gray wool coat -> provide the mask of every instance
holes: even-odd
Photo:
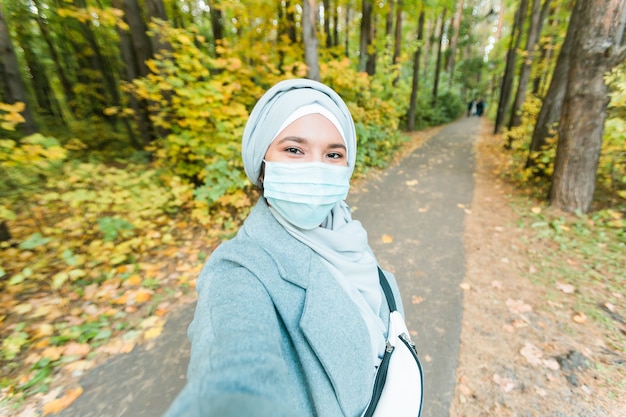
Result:
[[[197,280],[198,300],[194,318],[187,332],[192,345],[187,384],[168,410],[165,416],[237,416],[360,417],[370,400],[375,375],[367,328],[356,306],[313,251],[290,235],[272,216],[265,201],[262,197],[253,209],[235,238],[220,245],[210,257]],[[386,272],[399,309],[403,313],[398,287],[392,274]],[[385,302],[380,316],[388,323],[389,312]]]

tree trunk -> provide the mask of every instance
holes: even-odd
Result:
[[[419,16],[417,35],[418,47],[414,55],[413,66],[412,87],[410,97],[410,105],[407,117],[407,130],[410,132],[414,130],[415,124],[415,118],[417,106],[417,102],[419,83],[419,77],[420,57],[422,46],[421,46],[423,39],[425,14],[423,8]]]
[[[146,62],[153,57],[152,45],[147,34],[147,26],[142,18],[140,6],[137,0],[123,0],[124,19],[128,25],[132,48],[132,55],[134,58],[134,67],[136,68],[138,76],[146,76],[150,72],[147,66]]]
[[[533,86],[532,93],[537,96],[544,96],[546,92],[546,84],[549,74],[548,69],[552,67],[551,63],[554,56],[553,52],[557,43],[557,36],[554,35],[558,29],[560,22],[556,15],[559,13],[560,6],[559,4],[551,3],[550,12],[548,20],[551,31],[551,35],[540,44],[540,53],[539,62],[541,66],[540,69],[533,79]]]
[[[323,18],[324,28],[325,42],[326,48],[332,48],[332,38],[331,34],[330,25],[331,9],[330,0],[323,0],[324,10],[324,14]]]
[[[219,55],[217,51],[218,50],[218,46],[224,38],[224,24],[223,13],[220,6],[219,1],[212,0],[214,1],[208,1],[211,24],[213,36],[213,47],[215,51],[216,56]]]
[[[30,110],[30,106],[27,99],[25,87],[20,74],[18,63],[4,16],[0,8],[0,68],[0,73],[3,79],[2,81],[6,89],[7,101],[10,105],[16,102],[21,102],[25,104],[25,107],[21,114],[25,121],[22,127],[24,133],[28,135],[36,132],[37,127]]]
[[[437,57],[433,87],[431,103],[432,107],[435,107],[437,103],[438,89],[440,75],[442,54],[442,49],[444,34],[445,22],[446,10],[444,7],[441,17],[441,22],[439,34],[438,45]]]
[[[74,104],[75,95],[73,91],[72,84],[67,75],[58,53],[47,25],[40,14],[41,7],[38,0],[32,0],[37,10],[35,18],[41,34],[47,46],[54,65],[56,75],[58,76],[65,96],[65,101],[70,109],[74,112],[75,102]]]
[[[350,54],[349,48],[350,30],[349,32],[350,24],[350,3],[348,2],[346,6],[345,17],[345,27],[344,32],[345,40],[344,38],[345,50],[345,57],[349,58]]]
[[[317,81],[320,81],[320,74],[318,58],[318,51],[317,47],[318,43],[316,33],[317,11],[316,0],[303,0],[302,32],[305,56],[305,62],[307,66],[307,78]]]
[[[513,28],[511,34],[511,40],[507,54],[505,72],[502,81],[498,106],[494,130],[494,134],[498,133],[504,121],[504,117],[507,112],[509,102],[513,86],[515,71],[517,52],[521,39],[526,13],[528,6],[528,0],[520,0]]]
[[[138,149],[142,149],[142,145],[147,145],[154,137],[152,130],[152,126],[147,108],[147,104],[143,101],[139,102],[134,95],[130,94],[129,101],[134,113],[138,131],[141,138],[141,143],[136,139],[134,134],[130,133],[129,138],[133,146]],[[118,37],[120,41],[119,47],[125,70],[125,78],[127,82],[131,82],[140,76],[139,71],[138,62],[134,53],[135,49],[132,44],[132,40],[128,32],[124,30],[118,25],[117,28]],[[124,0],[112,0],[112,6],[124,11]],[[125,11],[124,22],[128,25],[128,16]]]
[[[25,25],[18,25],[15,28],[16,38],[23,51],[24,59],[29,71],[31,81],[32,89],[35,95],[39,113],[45,114],[57,118],[65,123],[63,114],[60,110],[48,77],[39,57],[37,54],[37,49],[32,45],[38,45],[34,38],[32,31],[26,29]],[[20,15],[14,14],[15,18],[22,18],[26,21],[31,18],[30,13],[21,13]]]
[[[450,43],[450,52],[447,69],[450,75],[449,78],[449,87],[451,87],[454,75],[456,52],[458,42],[461,19],[463,14],[464,0],[458,0],[457,8],[453,23],[452,31],[453,31]]]
[[[395,30],[394,50],[392,63],[395,65],[399,62],[401,52],[402,42],[403,20],[402,22],[403,0],[398,0],[396,5]]]
[[[385,22],[385,30],[386,48],[390,48],[390,42],[393,37],[394,10],[395,4],[394,0],[389,0],[388,3],[389,9],[387,10]]]
[[[360,32],[359,59],[359,63],[358,70],[364,73],[367,69],[369,50],[371,43],[371,34],[373,29],[372,27],[373,23],[372,21],[373,15],[371,0],[362,0],[362,12]]]
[[[566,36],[557,59],[556,65],[554,69],[548,91],[543,101],[542,106],[536,121],[533,133],[526,165],[527,168],[535,165],[534,153],[543,149],[547,144],[549,139],[555,136],[556,130],[556,125],[561,116],[562,105],[566,93],[568,74],[570,66],[570,56],[576,31],[578,27],[577,20],[579,16],[572,14],[570,20]]]
[[[287,24],[287,33],[290,40],[291,44],[295,44],[297,41],[297,33],[295,23],[296,22],[294,13],[292,5],[290,0],[287,0],[285,3],[286,14]]]
[[[559,125],[559,136],[555,165],[549,197],[551,204],[567,212],[580,211],[586,214],[591,208],[595,188],[596,176],[609,97],[604,75],[624,58],[623,34],[626,17],[626,2],[622,0],[578,0],[572,13],[577,15],[576,32],[572,46],[566,93]]]
[[[335,4],[333,10],[333,37],[332,46],[337,47],[339,44],[339,28],[338,30],[339,24],[338,26],[339,18],[339,12],[337,6],[337,1],[335,1]]]
[[[146,16],[148,23],[156,19],[167,22],[168,18],[163,0],[145,0]],[[171,46],[167,40],[158,32],[151,40],[153,54],[163,50],[171,50]],[[220,19],[212,14],[215,12],[213,6],[210,9],[211,22],[214,34],[215,36],[215,23],[214,19]],[[218,4],[218,10],[216,10],[217,15],[221,17],[221,11]],[[220,36],[223,32],[223,29],[221,29]]]
[[[526,92],[530,76],[534,55],[534,50],[542,28],[542,24],[549,9],[550,0],[546,0],[542,10],[541,5],[541,0],[532,0],[531,14],[530,18],[531,22],[528,31],[527,40],[525,50],[525,56],[521,67],[517,91],[515,97],[510,117],[509,128],[510,129],[521,124],[522,116],[522,107],[526,97]]]

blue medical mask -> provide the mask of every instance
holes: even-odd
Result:
[[[288,221],[299,228],[308,230],[317,227],[323,222],[337,202],[346,198],[349,190],[349,182],[351,171],[347,166],[341,166],[320,162],[265,162],[263,185],[265,198],[278,213]]]

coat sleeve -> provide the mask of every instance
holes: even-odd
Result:
[[[224,260],[216,263],[209,262],[200,275],[197,285],[198,299],[194,318],[188,332],[192,347],[188,373],[188,382],[167,412],[165,417],[184,416],[244,416],[248,415],[273,417],[292,416],[295,406],[288,379],[288,371],[282,351],[280,322],[271,299],[263,285],[252,272],[239,265]]]

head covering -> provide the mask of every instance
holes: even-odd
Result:
[[[347,149],[347,142],[345,133],[341,124],[334,114],[319,104],[316,103],[308,105],[299,108],[293,112],[288,117],[279,128],[273,138],[272,142],[279,136],[281,132],[287,128],[293,122],[302,117],[312,114],[320,114],[331,122],[340,134]]]
[[[330,112],[336,119],[341,127],[340,131],[343,135],[347,147],[348,167],[353,171],[356,159],[356,134],[353,120],[346,104],[336,92],[329,87],[319,82],[307,79],[292,79],[279,82],[267,91],[256,104],[251,113],[244,130],[242,142],[242,157],[246,174],[251,182],[258,185],[262,162],[267,150],[278,133],[284,128],[283,124],[299,108],[313,104],[318,104]]]

